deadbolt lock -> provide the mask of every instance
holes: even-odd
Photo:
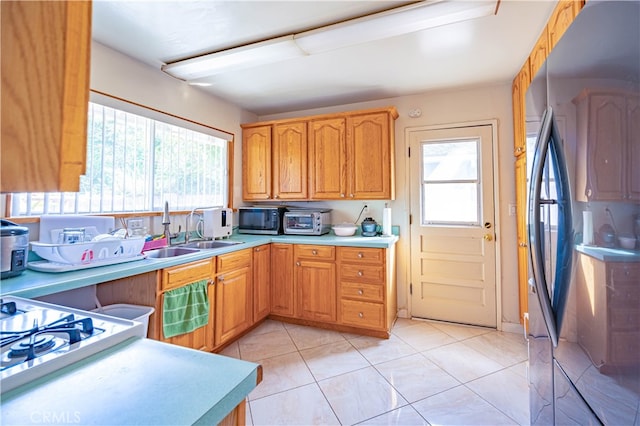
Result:
[[[485,221],[484,226],[486,229],[490,229],[492,226],[493,225],[489,222],[486,222]]]

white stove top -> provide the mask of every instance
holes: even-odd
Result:
[[[138,322],[17,297],[7,296],[2,298],[2,311],[0,315],[0,336],[2,343],[0,354],[0,386],[3,393],[50,373],[117,344],[131,337],[144,337],[144,325]]]

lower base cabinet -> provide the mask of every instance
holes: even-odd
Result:
[[[252,253],[251,249],[242,250],[218,256],[217,261],[215,313],[215,338],[216,346],[224,345],[252,326],[253,320]]]
[[[296,245],[294,249],[295,257],[295,274],[294,281],[296,305],[296,317],[309,320],[331,323],[337,321],[336,290],[335,247],[329,246]]]

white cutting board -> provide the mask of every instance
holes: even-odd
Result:
[[[40,218],[39,238],[41,243],[58,243],[52,240],[52,234],[58,235],[57,230],[72,227],[95,227],[98,233],[107,233],[111,231],[115,228],[115,221],[114,217],[106,216],[72,215],[42,215]]]

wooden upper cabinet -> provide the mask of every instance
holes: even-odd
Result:
[[[329,118],[309,121],[309,170],[311,191],[309,196],[313,199],[338,199],[346,197],[347,185],[346,166],[347,162],[346,141],[346,118]]]
[[[526,92],[531,82],[529,66],[529,62],[527,59],[520,72],[514,79],[512,87],[513,114],[514,126],[514,155],[519,156],[526,153],[526,128],[525,105],[525,98]]]
[[[394,199],[394,123],[398,115],[394,107],[366,110],[322,115],[286,120],[247,124],[243,125],[243,199],[248,200],[281,199],[299,200],[342,199]],[[257,155],[255,145],[268,146],[266,142],[262,145],[257,140],[266,140],[269,128],[273,128],[273,143],[271,147],[273,158],[273,193],[268,190],[266,165],[259,162],[268,160],[265,155]]]
[[[0,102],[1,116],[1,192],[79,191],[79,176],[85,173],[87,136],[87,117],[89,93],[91,30],[91,1],[1,1],[1,49],[2,53]]]
[[[557,5],[547,23],[548,43],[548,49],[551,51],[571,24],[585,4],[584,0],[559,0]]]
[[[307,122],[296,122],[294,123],[276,124],[273,128],[273,143],[272,148],[273,162],[272,167],[273,199],[304,199],[308,198],[307,159]]]
[[[243,199],[248,200],[266,200],[271,198],[271,179],[272,167],[271,125],[262,126],[243,129],[243,164],[242,168],[243,178]]]
[[[347,118],[347,181],[348,191],[347,198],[352,199],[395,199],[394,170],[394,146],[393,123],[395,119],[389,112],[375,113],[351,116]]]
[[[540,69],[543,65],[550,51],[548,41],[548,29],[546,26],[543,31],[535,45],[530,55],[528,60],[530,69],[530,79],[533,80],[536,74]]]

